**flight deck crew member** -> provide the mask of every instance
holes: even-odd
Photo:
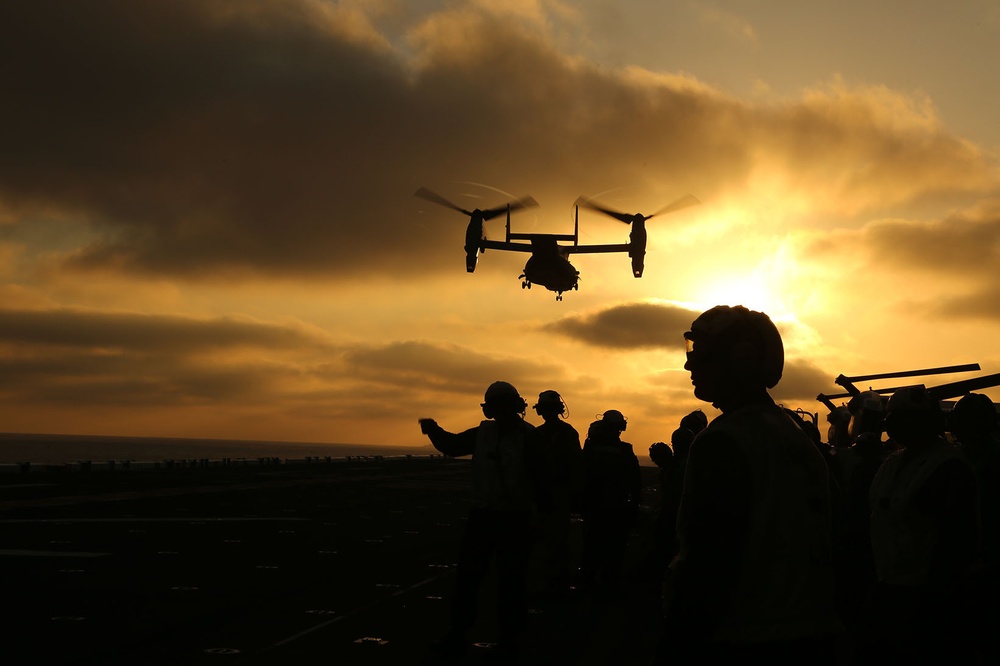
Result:
[[[477,426],[456,434],[447,432],[431,419],[421,419],[421,429],[439,452],[453,457],[472,456],[473,486],[472,506],[465,526],[460,549],[450,631],[445,638],[431,647],[435,656],[454,657],[462,655],[468,647],[468,632],[474,625],[480,588],[494,556],[498,582],[498,616],[500,638],[497,650],[503,656],[517,655],[519,634],[523,631],[526,618],[525,586],[530,549],[530,518],[544,491],[539,482],[545,475],[544,462],[530,442],[534,427],[522,418],[527,405],[513,385],[498,380],[487,388],[482,408],[485,419]]]
[[[621,434],[627,427],[626,418],[619,410],[607,410],[601,419],[591,424],[583,451],[585,481],[582,507],[583,527],[583,558],[581,570],[581,581],[586,588],[600,596],[609,596],[617,592],[620,583],[630,528],[638,511],[641,485],[641,475],[638,460],[630,443],[621,440]]]
[[[690,372],[695,396],[722,411],[691,444],[677,522],[679,550],[670,567],[664,631],[657,649],[657,663],[720,663],[748,658],[774,664],[822,663],[840,626],[837,616],[832,559],[831,502],[826,464],[811,439],[768,394],[782,376],[784,354],[780,334],[767,315],[739,306],[717,306],[698,316],[685,336],[688,346],[685,368]]]
[[[975,472],[960,449],[944,441],[945,417],[939,402],[922,385],[898,389],[886,404],[885,431],[902,448],[888,457],[876,473],[870,491],[872,553],[878,580],[870,610],[873,628],[877,617],[879,630],[865,646],[872,648],[865,663],[885,663],[886,659],[901,663],[976,663],[967,629],[969,605],[966,589],[972,563],[979,554],[979,508]]]
[[[559,393],[553,390],[547,390],[540,393],[534,409],[544,422],[535,429],[534,439],[545,459],[548,475],[545,484],[551,499],[548,512],[543,517],[544,531],[542,541],[545,559],[545,573],[548,590],[558,596],[568,591],[571,572],[571,513],[581,494],[583,476],[580,439],[577,430],[565,420],[566,405]]]

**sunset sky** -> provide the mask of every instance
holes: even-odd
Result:
[[[699,312],[719,303],[763,309],[780,325],[786,344],[785,377],[772,393],[780,403],[826,414],[815,395],[838,392],[834,377],[975,362],[988,374],[1000,371],[1000,5],[990,0],[792,1],[500,0],[207,0],[58,2],[9,0],[0,11],[0,431],[424,445],[416,420],[428,416],[455,431],[478,424],[483,390],[495,379],[511,381],[532,404],[541,390],[559,390],[579,431],[611,407],[629,417],[628,438],[642,454],[697,406],[684,365],[683,333]],[[624,211],[649,213],[690,192],[703,204],[650,221],[645,274],[635,280],[625,255],[577,255],[581,289],[556,302],[552,291],[519,288],[525,254],[486,251],[474,275],[464,272],[464,216],[413,196],[422,185],[471,210],[531,194],[541,205],[513,216],[513,231],[572,233],[574,201],[582,194]],[[580,243],[627,243],[628,227],[591,211],[580,211]],[[503,219],[486,225],[490,238],[503,238]]]

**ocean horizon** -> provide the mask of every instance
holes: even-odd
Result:
[[[429,445],[417,446],[253,440],[85,435],[22,433],[0,433],[0,464],[28,462],[38,464],[60,464],[84,461],[154,461],[188,459],[256,458],[271,457],[294,459],[316,456],[324,457],[371,456],[427,455],[438,453]]]

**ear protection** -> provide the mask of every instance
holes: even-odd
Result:
[[[499,406],[503,412],[503,407],[507,406],[507,402],[512,407],[516,413],[524,414],[527,408],[527,403],[523,398],[519,396],[511,396],[496,400],[493,400],[481,403],[482,410],[485,417],[489,419],[495,418]]]

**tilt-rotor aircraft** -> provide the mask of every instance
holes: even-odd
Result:
[[[580,275],[568,260],[569,254],[586,253],[627,253],[631,257],[633,277],[642,277],[647,236],[645,222],[653,217],[701,203],[695,196],[687,195],[650,215],[621,213],[583,197],[578,198],[575,204],[574,234],[511,233],[510,212],[539,205],[532,197],[528,196],[492,209],[469,211],[422,187],[415,192],[416,196],[464,214],[470,218],[466,233],[466,268],[469,273],[475,272],[479,254],[489,249],[531,253],[519,278],[523,289],[536,284],[556,293],[556,300],[561,302],[563,291],[578,290]],[[579,207],[600,212],[631,226],[628,243],[617,244],[579,245]],[[500,215],[506,212],[506,241],[488,240],[483,223]],[[560,245],[559,241],[572,242],[572,245]]]

